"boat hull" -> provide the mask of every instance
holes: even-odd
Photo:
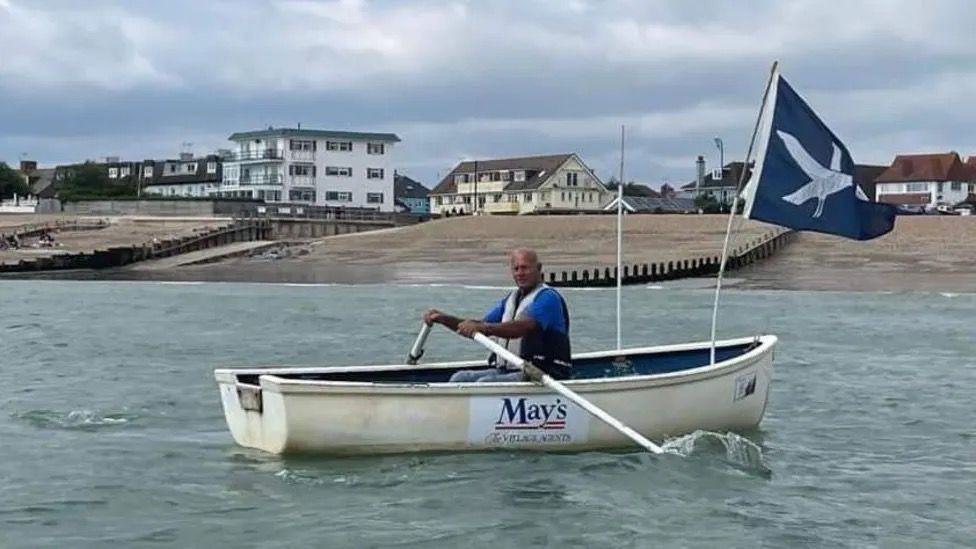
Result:
[[[277,454],[292,453],[365,454],[429,451],[471,451],[497,449],[568,451],[630,447],[634,444],[625,436],[547,388],[530,383],[374,383],[306,379],[312,374],[336,370],[275,368],[260,370],[222,369],[215,372],[226,420],[237,444]],[[752,348],[738,356],[714,364],[654,375],[631,375],[566,381],[566,386],[650,439],[658,440],[698,430],[735,431],[756,428],[764,415],[771,381],[775,335],[719,342],[719,347],[755,342]],[[585,354],[574,358],[655,356],[677,350],[708,349],[708,342]],[[341,371],[378,372],[414,368],[410,366],[347,367]],[[428,368],[455,369],[479,364],[474,362],[424,365]]]

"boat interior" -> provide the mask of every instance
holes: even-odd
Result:
[[[571,380],[662,374],[688,370],[708,365],[710,360],[710,348],[697,349],[583,358],[574,359]],[[469,366],[454,368],[426,367],[422,364],[412,368],[394,367],[388,370],[370,371],[344,371],[340,368],[325,368],[312,372],[276,373],[277,377],[300,380],[385,383],[446,383],[456,371],[479,369]],[[737,357],[759,346],[761,342],[757,340],[742,344],[722,346],[716,349],[716,361],[720,362]],[[237,373],[237,379],[240,383],[259,385],[259,374]],[[487,362],[479,368],[488,368]]]

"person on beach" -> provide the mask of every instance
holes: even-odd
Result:
[[[568,379],[571,373],[571,348],[569,336],[569,312],[564,299],[558,292],[543,282],[542,266],[535,251],[527,249],[515,249],[510,256],[511,273],[517,288],[500,301],[480,320],[458,318],[434,309],[424,312],[423,319],[426,324],[441,324],[465,337],[472,338],[476,332],[495,338],[500,344],[556,379]],[[450,378],[450,382],[488,382],[521,381],[526,379],[523,372],[503,359],[492,354],[488,362],[494,368],[458,371]]]

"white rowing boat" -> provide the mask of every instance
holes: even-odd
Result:
[[[634,445],[620,430],[602,422],[563,395],[531,382],[489,383],[448,383],[453,371],[486,366],[482,360],[431,364],[303,368],[219,369],[215,371],[227,423],[237,444],[274,453],[368,454],[423,451],[457,451],[502,449],[571,451],[625,447]],[[587,353],[574,356],[573,378],[560,383],[646,437],[658,439],[687,433],[700,429],[718,431],[757,428],[766,409],[776,336],[767,335],[716,342],[716,363],[710,364],[711,342],[670,345]]]

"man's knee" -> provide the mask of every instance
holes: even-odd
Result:
[[[484,372],[475,370],[463,370],[455,372],[450,378],[448,382],[457,383],[475,382]]]

